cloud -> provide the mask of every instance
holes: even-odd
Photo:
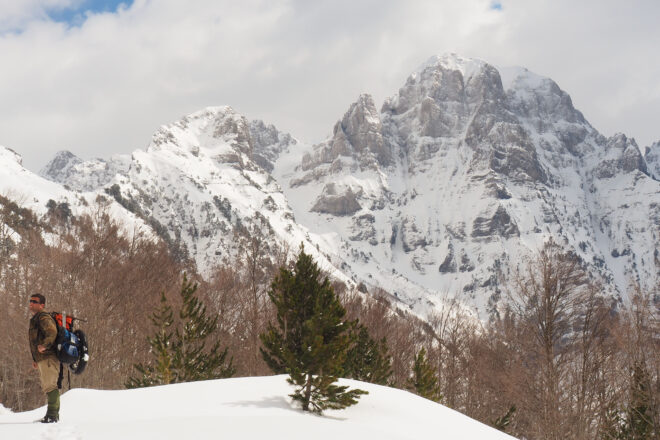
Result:
[[[87,12],[85,22],[73,27],[50,20],[45,12],[49,6],[72,7],[74,0],[30,1],[16,10],[0,9],[0,15],[21,26],[20,31],[0,34],[0,51],[3,55],[3,68],[0,72],[0,144],[10,146],[23,155],[28,168],[39,169],[58,150],[66,148],[83,157],[103,156],[145,147],[158,126],[210,105],[230,105],[250,118],[260,118],[308,142],[320,142],[360,93],[373,93],[377,105],[403,85],[407,76],[429,56],[452,51],[502,65],[521,65],[558,81],[595,127],[608,135],[617,130],[651,139],[652,124],[642,127],[643,113],[658,108],[658,65],[654,56],[659,34],[652,22],[659,9],[652,1],[644,2],[646,13],[621,7],[615,1],[570,3],[565,0],[530,2],[519,0],[496,2],[486,0],[405,2],[400,0],[311,2],[300,0],[265,1],[197,0],[193,2],[138,0],[112,14]]]

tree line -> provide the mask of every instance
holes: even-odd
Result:
[[[477,321],[455,301],[424,321],[396,306],[384,290],[350,289],[317,273],[317,283],[337,297],[338,303],[328,308],[335,310],[343,329],[334,349],[342,350],[341,362],[328,368],[330,378],[347,377],[410,390],[519,437],[533,439],[658,439],[660,422],[660,291],[632,286],[626,302],[602,295],[597,281],[590,278],[577,257],[551,242],[500,284],[508,304],[486,322]],[[71,377],[68,386],[110,389],[216,377],[264,375],[288,371],[304,407],[311,378],[284,365],[283,360],[264,355],[276,341],[281,315],[277,294],[297,273],[295,252],[275,247],[257,230],[236,231],[236,254],[219,264],[205,280],[196,274],[192,262],[175,260],[164,243],[138,231],[123,231],[108,215],[107,202],[100,197],[94,215],[72,217],[66,207],[53,204],[42,219],[5,198],[0,198],[0,309],[7,310],[0,329],[0,403],[18,412],[42,405],[37,377],[31,372],[27,342],[27,297],[38,290],[48,297],[47,309],[64,311],[87,320],[82,325],[90,341],[91,362],[84,375]],[[302,357],[299,343],[289,347],[289,361]],[[323,357],[326,349],[311,339],[305,341]],[[317,407],[307,399],[308,409],[333,408],[331,401]],[[201,318],[202,324],[186,328],[185,324]],[[187,364],[192,354],[198,365]],[[197,378],[198,371],[213,372]],[[360,393],[347,396],[356,401]],[[169,353],[163,347],[178,348]]]

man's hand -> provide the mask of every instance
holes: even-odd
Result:
[[[42,345],[38,345],[37,348],[39,352],[40,353],[44,353],[46,351],[46,347]]]
[[[34,361],[32,365],[34,369],[37,369],[38,367],[37,363],[35,362]]]

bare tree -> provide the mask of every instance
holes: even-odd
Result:
[[[570,397],[562,385],[566,379],[574,335],[573,329],[577,306],[581,303],[589,285],[589,279],[578,258],[573,254],[564,251],[551,240],[537,255],[514,279],[510,295],[515,312],[522,324],[526,338],[522,341],[528,373],[525,377],[527,392],[527,410],[535,413],[538,420],[536,436],[556,440],[567,438],[570,428],[565,416],[570,410]]]

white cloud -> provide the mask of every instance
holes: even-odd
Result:
[[[48,16],[47,12],[50,10],[58,10],[75,7],[80,4],[83,0],[0,0],[0,33],[10,32],[14,32],[21,29],[28,23],[35,20],[47,20]]]
[[[448,52],[474,56],[499,65],[523,65],[558,82],[597,129],[608,135],[621,130],[646,144],[660,136],[650,118],[660,110],[659,65],[654,54],[660,34],[652,20],[660,10],[654,1],[638,1],[638,8],[619,6],[619,2],[587,0],[578,4],[564,0],[530,2],[522,0],[501,1],[502,10],[493,9],[491,0],[442,1],[338,0],[330,2],[249,0],[245,2],[201,0],[182,2],[174,0],[136,0],[132,6],[115,14],[92,14],[79,28],[46,21],[44,10],[59,1],[61,6],[76,0],[31,1],[24,8],[0,6],[0,27],[6,22],[21,23],[21,32],[0,34],[3,67],[0,71],[0,144],[10,146],[24,156],[27,167],[40,168],[57,150],[66,148],[83,157],[103,156],[144,147],[157,127],[208,105],[230,105],[250,118],[261,118],[307,141],[321,141],[360,92],[373,93],[377,103],[397,91],[410,73],[431,55]]]

